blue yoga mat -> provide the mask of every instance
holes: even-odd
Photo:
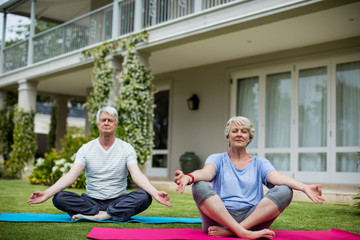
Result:
[[[126,222],[121,222],[109,220],[100,221],[96,220],[93,220],[85,218],[81,218],[75,221],[71,221],[71,217],[66,214],[51,214],[17,213],[4,213],[0,215],[0,221],[9,222],[65,222],[69,223],[80,222],[96,222],[111,223],[109,222],[116,223],[124,223]],[[157,217],[137,216],[133,216],[130,220],[125,223],[132,222],[154,224],[178,223],[187,223],[191,224],[200,223],[203,221],[199,218],[188,218],[166,217]]]

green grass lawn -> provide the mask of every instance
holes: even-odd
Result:
[[[288,208],[281,214],[271,227],[274,230],[329,230],[335,228],[360,234],[360,211],[352,206],[345,205],[327,204],[317,205],[312,203],[292,202]],[[43,239],[87,239],[86,235],[90,232],[93,227],[120,228],[191,228],[200,229],[202,224],[169,224],[115,223],[98,223],[90,222],[68,223],[16,223],[0,222],[0,239],[34,239],[38,240]],[[53,206],[51,199],[40,205],[28,205],[26,202],[33,191],[47,189],[45,186],[32,185],[22,180],[0,180],[0,214],[5,212],[12,213],[41,213],[64,214]],[[190,194],[169,193],[173,207],[169,208],[155,202],[144,212],[139,215],[146,216],[179,217],[191,217],[196,218],[200,217],[196,206]],[[85,190],[73,189],[70,190],[81,194]]]

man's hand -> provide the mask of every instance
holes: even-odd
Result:
[[[172,207],[172,204],[169,202],[170,198],[166,192],[162,191],[157,191],[159,192],[156,192],[153,196],[157,202],[158,201],[161,204],[165,205],[169,207]]]
[[[35,191],[37,192],[33,192],[30,197],[30,200],[27,201],[28,204],[38,204],[43,202],[50,198],[50,196],[48,196],[45,192],[39,191]]]
[[[304,193],[315,203],[320,203],[321,205],[321,203],[326,200],[322,197],[322,194],[321,185],[317,184],[314,184],[310,185],[305,185],[304,189]]]

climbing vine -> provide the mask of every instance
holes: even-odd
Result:
[[[120,138],[128,142],[134,147],[137,154],[139,164],[143,165],[151,154],[153,143],[153,138],[154,134],[151,127],[154,118],[153,113],[154,104],[153,103],[153,95],[154,91],[152,81],[153,76],[143,63],[141,63],[135,48],[136,44],[141,41],[147,40],[147,35],[138,35],[133,38],[128,38],[123,42],[127,51],[122,65],[124,70],[119,74],[120,88],[119,94],[117,100],[117,108],[119,112],[119,124],[117,134]]]
[[[122,66],[122,71],[118,77],[120,82],[119,96],[116,100],[116,106],[113,106],[118,110],[119,116],[119,125],[116,134],[116,136],[130,143],[134,147],[137,154],[139,165],[144,164],[151,153],[153,143],[153,132],[150,127],[153,122],[153,94],[152,77],[151,73],[139,59],[136,52],[135,46],[140,43],[149,41],[147,31],[130,36],[125,39],[120,39],[105,43],[95,48],[83,51],[83,55],[87,58],[93,57],[94,61],[94,66],[92,74],[92,81],[93,89],[87,100],[88,117],[91,125],[91,136],[95,137],[99,134],[96,124],[96,114],[99,109],[107,105],[111,88],[114,81],[113,76],[113,70],[107,62],[106,57],[119,51],[125,51],[124,60]]]
[[[82,52],[83,56],[86,58],[92,57],[94,61],[94,65],[92,73],[92,85],[93,89],[89,95],[85,104],[88,110],[88,119],[90,123],[90,135],[94,137],[98,135],[98,131],[96,121],[96,114],[98,110],[102,107],[106,106],[109,95],[113,82],[113,69],[109,65],[106,59],[107,56],[114,52],[118,49],[120,40],[116,40],[114,41],[108,42],[96,47]]]
[[[15,127],[14,128],[13,137],[14,143],[13,141],[12,149],[9,160],[4,161],[4,172],[7,177],[14,178],[20,178],[26,162],[33,161],[37,146],[35,137],[34,128],[34,120],[35,112],[33,111],[27,112],[22,109],[17,107],[15,111],[14,118]]]
[[[51,108],[50,123],[50,127],[47,139],[48,140],[47,147],[47,152],[50,152],[52,148],[55,148],[56,138],[56,130],[57,120],[56,115],[57,107],[54,103]]]

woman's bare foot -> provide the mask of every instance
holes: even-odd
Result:
[[[71,221],[73,221],[77,220],[81,218],[85,218],[93,220],[101,221],[106,220],[111,218],[111,216],[105,211],[99,211],[99,213],[95,215],[89,215],[77,214],[72,216]]]
[[[229,229],[225,227],[215,226],[210,226],[208,229],[208,235],[215,237],[230,237],[235,236],[235,234],[229,230]]]
[[[253,239],[261,238],[262,237],[270,239],[273,239],[275,236],[275,232],[271,231],[273,230],[265,229],[263,229],[259,231],[248,231],[251,232],[246,234],[246,238]]]
[[[268,229],[264,229],[259,231],[252,231],[246,230],[246,232],[241,231],[237,234],[234,233],[227,228],[226,227],[212,226],[208,228],[208,235],[216,237],[229,237],[236,236],[240,238],[255,239],[263,237],[270,239],[272,239],[275,237],[275,233],[272,231]]]

